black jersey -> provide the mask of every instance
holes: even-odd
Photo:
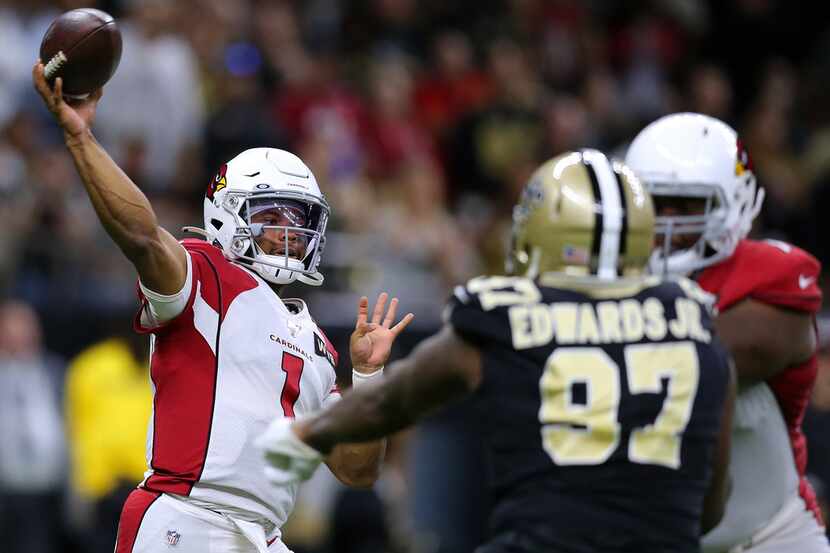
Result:
[[[460,336],[480,348],[484,375],[478,394],[493,469],[494,505],[491,528],[496,540],[506,540],[520,551],[548,551],[558,553],[661,552],[698,552],[703,498],[708,486],[729,375],[729,358],[713,334],[710,298],[690,281],[645,279],[634,282],[600,285],[549,275],[537,281],[515,277],[479,277],[456,289],[448,309],[448,321]]]

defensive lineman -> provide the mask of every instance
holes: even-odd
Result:
[[[373,439],[407,426],[429,411],[467,393],[478,393],[493,466],[495,503],[491,518],[492,539],[478,553],[535,552],[585,553],[634,552],[698,553],[701,530],[711,529],[721,517],[726,495],[726,470],[734,392],[730,361],[713,333],[710,298],[692,282],[682,278],[665,281],[643,275],[653,242],[654,213],[649,195],[625,166],[612,162],[595,149],[564,154],[545,163],[534,173],[515,212],[508,276],[480,277],[458,287],[450,301],[445,328],[389,369],[391,376],[380,385],[356,392],[328,410],[292,424],[286,418],[274,422],[262,439],[273,465],[271,477],[281,483],[307,477],[325,453],[343,441]]]

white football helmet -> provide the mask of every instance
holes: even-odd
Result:
[[[311,171],[299,157],[287,151],[271,148],[254,148],[242,152],[220,168],[209,184],[204,203],[204,230],[208,241],[221,248],[228,259],[245,265],[269,282],[276,284],[288,284],[296,280],[314,286],[322,285],[323,277],[318,271],[330,209]],[[252,223],[252,218],[264,212],[277,213],[282,224],[269,224],[269,221]],[[259,242],[270,231],[272,248],[267,253]]]
[[[749,233],[753,220],[760,211],[764,196],[763,189],[758,188],[749,155],[735,131],[722,121],[709,116],[693,113],[679,113],[662,117],[645,127],[633,140],[626,154],[625,162],[640,178],[659,206],[660,197],[705,199],[705,208],[702,215],[680,215],[660,216],[659,209],[654,232],[662,239],[662,245],[655,248],[649,261],[652,273],[687,274],[716,263],[731,256],[740,240]],[[671,250],[672,236],[681,234],[701,236],[693,246],[687,249]]]

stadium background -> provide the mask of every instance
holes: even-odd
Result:
[[[827,214],[830,210],[830,105],[825,92],[830,73],[830,5],[763,0],[700,1],[438,0],[117,0],[97,2],[0,0],[0,409],[0,550],[14,552],[111,551],[120,501],[140,477],[149,397],[143,341],[130,336],[135,274],[97,223],[55,126],[31,88],[30,69],[46,26],[61,10],[94,6],[116,15],[124,33],[124,57],[100,104],[94,133],[152,200],[164,226],[178,236],[183,225],[200,225],[203,190],[216,167],[244,148],[266,145],[292,149],[311,165],[334,210],[322,266],[327,281],[320,290],[292,286],[288,294],[303,296],[344,357],[357,296],[389,289],[417,316],[395,356],[438,326],[443,302],[454,284],[478,273],[501,271],[511,206],[534,165],[566,149],[590,146],[621,155],[631,137],[647,122],[670,111],[691,110],[719,117],[740,130],[768,196],[754,235],[788,240],[830,263]],[[464,403],[393,439],[384,476],[374,491],[344,491],[324,470],[305,488],[285,539],[297,552],[468,551],[481,539],[487,502],[474,421]],[[822,496],[830,477],[830,325],[821,318],[822,367],[806,426],[810,441],[810,471]],[[347,377],[347,359],[338,368]]]

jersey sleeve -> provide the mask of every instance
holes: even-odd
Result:
[[[148,289],[139,279],[139,295],[146,301],[142,302],[143,309],[140,315],[142,324],[146,326],[158,326],[173,319],[183,312],[187,306],[193,287],[193,271],[191,255],[186,253],[186,278],[181,290],[171,295],[164,295]]]
[[[137,293],[140,304],[139,309],[134,319],[134,330],[139,333],[152,333],[160,330],[178,318],[192,306],[197,292],[200,287],[205,276],[211,274],[205,257],[193,254],[198,245],[191,244],[192,240],[186,240],[181,243],[185,248],[187,256],[187,272],[185,282],[182,288],[178,293],[171,295],[162,295],[148,289],[139,281],[137,285]]]
[[[821,266],[817,259],[801,249],[782,242],[769,241],[758,243],[756,254],[749,258],[753,266],[747,267],[746,274],[756,280],[749,296],[765,303],[806,312],[816,312],[821,308],[822,294],[818,282],[820,276]]]
[[[336,371],[337,366],[339,362],[339,355],[336,349],[323,330],[315,323],[316,328],[315,337],[315,354],[326,359],[331,367],[332,371]]]
[[[461,338],[475,346],[481,347],[510,340],[511,333],[506,306],[511,304],[514,298],[521,298],[521,292],[517,292],[513,284],[514,279],[507,277],[477,277],[463,286],[457,286],[448,301],[444,314],[445,323],[450,325]]]
[[[323,330],[315,322],[316,330],[314,333],[314,347],[318,362],[324,365],[324,370],[328,377],[323,390],[323,396],[321,402],[321,407],[326,408],[332,405],[341,399],[341,392],[336,382],[337,377],[336,370],[339,360],[338,352]]]

